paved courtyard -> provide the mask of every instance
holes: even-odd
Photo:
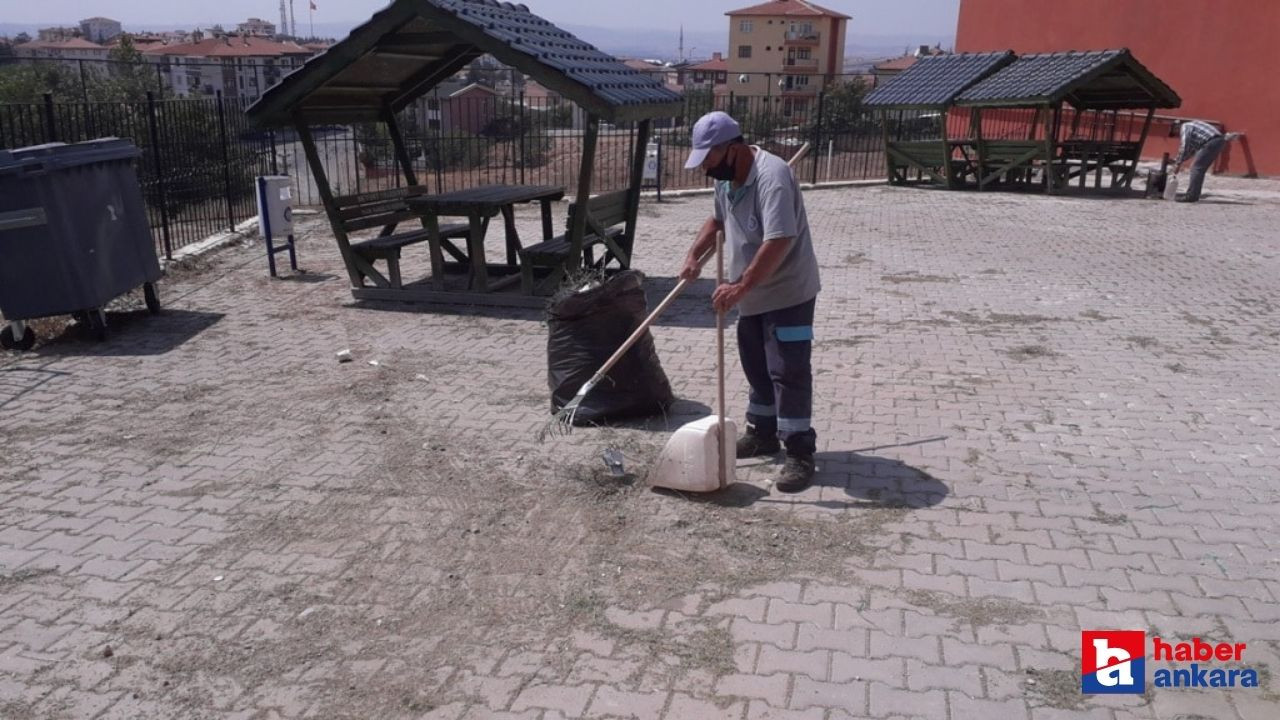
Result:
[[[234,246],[174,269],[162,287],[167,313],[152,319],[134,305],[110,316],[113,337],[97,345],[69,327],[29,353],[0,355],[0,718],[597,718],[829,720],[895,718],[1015,720],[1280,717],[1280,448],[1280,182],[1212,179],[1202,204],[872,187],[811,191],[806,197],[823,273],[815,354],[820,478],[809,492],[782,497],[769,486],[777,463],[744,462],[737,487],[705,499],[647,490],[643,473],[670,432],[712,405],[714,335],[703,281],[653,331],[679,402],[669,417],[537,442],[547,411],[544,326],[537,311],[440,309],[353,303],[329,233],[314,215],[300,246],[305,274],[272,282],[257,244]],[[1248,643],[1241,665],[1259,670],[1261,688],[1150,688],[1144,695],[1080,695],[1080,629],[1139,629],[1169,640]],[[660,297],[710,200],[694,196],[643,206],[637,261]],[[613,479],[599,458],[605,447],[621,448],[634,478]],[[745,408],[745,382],[730,369],[731,411]],[[538,220],[520,215],[528,237]]]

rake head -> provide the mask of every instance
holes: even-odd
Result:
[[[539,443],[544,442],[547,436],[566,436],[572,433],[574,420],[581,401],[581,395],[579,395],[554,414],[550,420],[542,427],[537,436]]]

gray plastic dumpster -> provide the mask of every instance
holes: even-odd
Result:
[[[133,162],[141,153],[129,140],[109,138],[73,144],[56,143],[0,152],[0,310],[8,324],[0,333],[0,345],[8,349],[29,349],[36,339],[26,320],[70,313],[86,321],[95,337],[106,338],[104,307],[113,299],[142,285],[148,309],[157,314],[160,307],[154,284],[162,276]]]

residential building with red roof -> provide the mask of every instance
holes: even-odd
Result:
[[[103,69],[109,56],[109,48],[79,37],[73,37],[66,39],[49,41],[39,40],[13,45],[15,56],[22,58],[41,59],[59,61],[70,66]]]
[[[149,61],[157,63],[175,95],[210,95],[220,91],[227,97],[255,99],[284,76],[303,64],[315,51],[290,41],[281,41],[255,36],[225,35],[193,42],[150,47],[142,52]]]
[[[728,84],[728,63],[721,52],[716,52],[710,60],[688,65],[680,69],[678,83],[687,88],[705,88]]]
[[[842,72],[848,16],[804,0],[773,0],[727,12],[730,22],[730,38],[727,69],[731,90],[746,103],[746,96],[767,96],[783,117],[802,122],[816,105],[817,94]]]
[[[913,52],[907,53],[899,57],[886,60],[876,63],[872,68],[871,73],[876,79],[875,84],[882,83],[906,70],[915,64],[920,58],[929,56],[947,54],[939,47],[932,47],[925,45],[921,45]]]

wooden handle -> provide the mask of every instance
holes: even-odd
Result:
[[[793,167],[811,150],[811,145],[809,142],[805,142],[802,146],[792,157],[788,162],[789,166]]]
[[[605,376],[609,371],[644,334],[658,317],[683,291],[690,284],[689,280],[681,279],[677,284],[643,321],[611,357],[604,364],[588,382],[588,385],[593,385]],[[716,248],[712,247],[697,260],[700,266],[707,261]]]
[[[716,317],[717,347],[717,387],[718,421],[717,430],[719,457],[718,468],[719,488],[727,487],[726,467],[727,454],[725,426],[725,313],[717,310]],[[717,281],[716,285],[718,289],[724,282],[724,232],[719,230],[716,235]]]

